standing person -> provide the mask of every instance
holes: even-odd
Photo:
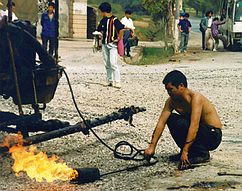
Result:
[[[189,38],[189,34],[191,30],[192,25],[191,24],[189,20],[188,21],[189,17],[189,13],[185,13],[184,18],[185,19],[181,20],[180,21],[178,24],[178,30],[180,31],[181,35],[180,49],[179,51],[180,53],[185,52],[186,54],[187,50],[187,47]]]
[[[220,39],[223,43],[224,48],[225,50],[228,46],[228,42],[226,38],[227,37],[225,37],[221,34],[219,34],[219,25],[221,25],[225,24],[227,20],[219,21],[219,18],[217,17],[213,19],[212,26],[212,35],[215,41],[215,45],[213,51],[217,51],[218,45],[219,45],[219,41]]]
[[[5,15],[4,11],[0,8],[0,22],[2,20]],[[0,6],[4,6],[3,5],[0,1]]]
[[[164,84],[169,96],[165,104],[155,129],[152,136],[151,142],[145,152],[145,154],[148,158],[154,154],[158,142],[167,124],[172,137],[180,149],[180,154],[169,157],[171,161],[180,161],[179,169],[183,170],[189,168],[191,164],[196,164],[206,162],[210,159],[209,151],[214,150],[218,147],[222,139],[222,130],[221,132],[222,125],[220,119],[214,106],[207,98],[200,93],[187,88],[187,80],[185,75],[181,71],[174,70],[166,75],[163,81]],[[176,110],[176,114],[172,112]]]
[[[211,11],[207,11],[204,18],[201,19],[200,26],[200,30],[202,33],[202,49],[205,50],[207,49],[207,43],[210,37],[211,38],[212,38],[211,29],[212,22],[212,18],[213,12]]]
[[[15,13],[16,9],[16,5],[13,1],[11,4],[12,5],[7,4],[6,11],[5,10],[5,14],[8,18],[8,10],[9,6],[12,12],[12,21],[18,20],[18,18]]]
[[[100,4],[99,8],[102,18],[96,30],[102,33],[102,49],[105,66],[107,74],[107,86],[113,86],[117,88],[121,88],[120,69],[119,71],[118,60],[118,53],[117,44],[120,39],[122,39],[123,32],[124,26],[111,12],[112,8],[110,4],[106,2]]]
[[[48,10],[42,14],[41,19],[42,32],[41,33],[42,44],[45,50],[47,50],[48,42],[49,44],[49,49],[48,51],[51,56],[53,56],[54,51],[55,47],[55,39],[56,35],[55,22],[55,15],[54,11],[55,7],[55,3],[53,2],[49,2],[48,5]]]
[[[129,57],[130,57],[130,45],[128,41],[128,39],[134,36],[134,31],[135,27],[134,26],[132,18],[131,20],[132,11],[130,10],[126,10],[125,12],[125,16],[121,19],[121,23],[125,26],[124,34],[123,37],[124,47],[127,53],[126,55]]]
[[[207,24],[207,28],[205,34],[205,45],[207,50],[207,44],[209,39],[211,38],[213,40],[212,32],[211,31],[211,27],[213,20],[212,15],[213,17],[213,11],[209,11],[209,13],[207,19],[208,19]]]

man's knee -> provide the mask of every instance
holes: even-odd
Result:
[[[172,113],[168,119],[167,121],[167,125],[170,130],[179,127],[177,128],[181,127],[185,129],[189,127],[190,121],[189,123],[189,119],[187,119],[184,117],[178,114],[174,113]]]
[[[168,119],[167,121],[167,125],[169,129],[172,128],[178,124],[178,120],[180,119],[180,115],[173,113],[172,113]]]

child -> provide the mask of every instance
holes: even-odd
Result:
[[[189,14],[187,13],[185,13],[184,18],[185,19],[181,20],[180,21],[178,24],[178,29],[181,33],[181,37],[180,48],[179,52],[185,52],[185,53],[187,52],[187,48],[189,36],[190,30],[191,32],[191,26],[192,28],[190,21],[188,20],[189,18]]]
[[[112,16],[111,9],[112,9],[110,4],[106,2],[103,2],[99,7],[100,13],[101,11],[101,16],[103,17],[98,26],[97,31],[101,32],[102,34],[102,50],[106,69],[107,75],[107,86],[113,86],[117,88],[121,88],[120,79],[120,72],[117,61],[118,57],[117,42],[122,38],[124,26],[113,14]]]
[[[47,49],[47,45],[49,41],[49,51],[48,51],[51,56],[53,56],[54,51],[55,47],[56,29],[55,31],[55,16],[54,12],[55,4],[54,2],[49,2],[48,5],[48,11],[43,13],[41,17],[41,22],[42,28],[41,37],[43,46],[46,51]]]

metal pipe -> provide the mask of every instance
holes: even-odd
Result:
[[[8,7],[8,22],[11,22],[12,20],[12,0],[8,0],[7,9]]]
[[[59,47],[59,0],[55,0],[55,27],[56,35],[55,39],[56,37],[55,42],[55,56],[56,64],[58,64],[58,59],[59,55],[58,51]]]
[[[100,180],[101,176],[100,172],[98,168],[76,168],[78,169],[74,169],[78,172],[78,176],[74,179],[70,181],[73,183],[80,184],[90,183],[94,182],[98,180]]]
[[[61,137],[78,132],[83,132],[84,134],[88,134],[89,130],[89,129],[108,123],[118,120],[124,119],[128,121],[132,116],[132,115],[137,114],[137,113],[146,111],[146,109],[141,107],[130,107],[128,108],[124,108],[105,116],[91,120],[86,120],[88,121],[78,123],[74,125],[44,133],[32,136],[25,139],[24,140],[24,145],[26,146],[39,143],[50,140],[52,139]],[[88,124],[88,127],[85,125]]]

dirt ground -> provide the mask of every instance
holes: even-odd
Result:
[[[193,37],[190,42],[190,49],[188,53],[176,55],[166,64],[143,66],[133,66],[120,62],[122,81],[122,89],[117,89],[103,86],[105,79],[105,72],[101,53],[93,53],[91,47],[93,42],[87,41],[61,41],[60,45],[61,65],[65,66],[71,80],[78,105],[86,117],[93,118],[111,113],[122,107],[134,105],[147,107],[147,111],[134,116],[135,127],[131,127],[124,121],[119,121],[95,128],[96,133],[100,135],[109,145],[113,146],[121,140],[126,140],[139,148],[146,148],[164,103],[168,96],[162,84],[162,80],[165,74],[174,69],[180,70],[188,76],[189,88],[199,91],[211,100],[220,115],[223,126],[223,142],[216,151],[211,152],[211,162],[187,171],[177,171],[177,164],[168,161],[168,156],[179,151],[167,130],[163,134],[156,151],[160,159],[156,165],[149,167],[142,167],[134,171],[124,172],[102,177],[101,181],[83,185],[74,185],[67,182],[45,183],[37,183],[23,174],[16,178],[11,168],[12,160],[8,154],[0,154],[0,190],[15,191],[48,191],[75,190],[96,191],[113,190],[117,191],[132,190],[138,191],[183,190],[242,190],[242,177],[233,175],[229,176],[219,176],[218,172],[222,172],[242,174],[242,63],[242,52],[229,52],[221,50],[217,52],[202,52],[198,46],[199,42]],[[42,143],[37,145],[38,149],[46,151],[48,155],[55,154],[67,162],[69,166],[74,168],[87,167],[97,167],[104,173],[140,164],[140,162],[126,161],[115,159],[110,151],[103,146],[92,134],[86,136],[81,133],[71,135]],[[72,102],[66,79],[62,77],[54,99],[43,113],[45,119],[57,118],[63,120],[69,121],[74,124],[80,121]],[[17,107],[9,100],[5,101],[0,97],[0,110],[17,112]],[[30,108],[26,107],[24,111],[28,112]],[[1,133],[0,138],[5,134]]]

